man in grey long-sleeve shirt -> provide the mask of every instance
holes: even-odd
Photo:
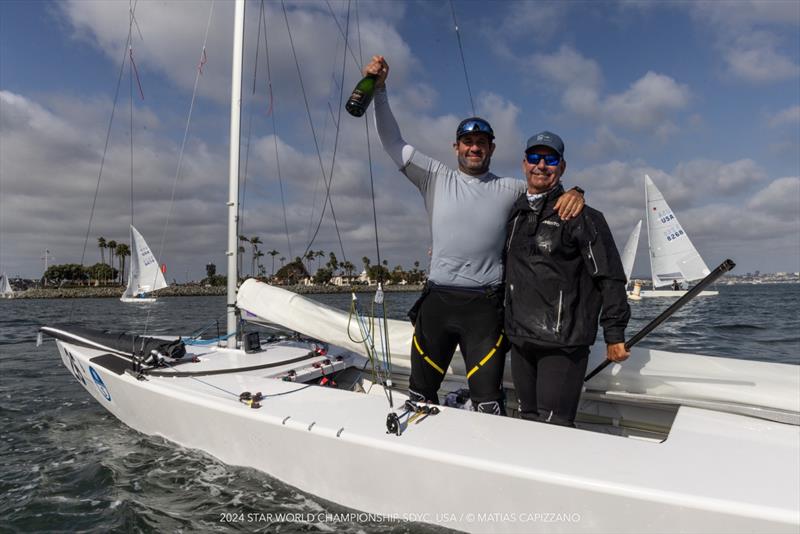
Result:
[[[423,196],[431,225],[432,253],[428,282],[422,296],[410,313],[415,329],[411,359],[410,393],[413,399],[438,403],[437,393],[458,344],[465,359],[471,398],[476,410],[496,414],[505,414],[502,385],[506,345],[503,333],[503,270],[502,257],[506,217],[515,201],[526,188],[522,180],[499,177],[489,172],[491,156],[495,148],[493,132],[488,122],[477,117],[466,119],[458,126],[454,146],[460,169],[454,170],[422,153],[404,141],[390,108],[385,86],[389,68],[383,56],[375,56],[364,72],[378,76],[374,105],[377,128],[383,147],[404,174],[418,187]],[[582,194],[571,190],[556,207],[565,218],[578,214],[583,206]]]

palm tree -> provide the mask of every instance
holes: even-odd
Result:
[[[275,272],[274,264],[276,255],[280,254],[280,252],[274,249],[267,252],[271,257],[272,255],[272,276],[274,276]]]
[[[105,259],[104,254],[107,247],[105,238],[101,236],[101,237],[98,238],[98,247],[100,248],[101,254],[101,261],[104,265],[105,263]]]
[[[348,278],[352,278],[352,274],[355,267],[350,261],[346,261],[342,263],[342,267],[346,274],[347,274]]]
[[[253,250],[253,255],[251,259],[251,275],[255,276],[256,255],[258,251],[258,245],[263,243],[258,236],[253,236],[249,241],[252,246]]]
[[[286,259],[283,255],[280,259],[279,259],[281,263],[281,267],[283,267]]]
[[[329,253],[329,260],[327,264],[327,265],[331,270],[334,275],[335,273],[340,266],[337,258],[334,252]]]
[[[98,247],[100,248],[101,254],[101,262],[104,266],[105,264],[105,250],[107,246],[105,238],[101,236],[101,237],[98,238]]]
[[[263,268],[261,265],[260,258],[264,256],[264,252],[260,251],[261,250],[256,250],[255,255],[256,267],[257,265],[259,275],[263,276]]]
[[[316,270],[319,270],[321,266],[320,263],[320,258],[324,257],[325,256],[325,252],[321,250],[320,250],[316,252],[316,254],[318,265],[318,269]]]
[[[240,245],[239,249],[238,262],[238,271],[242,277],[243,276],[242,269],[242,264],[243,254],[245,251],[244,246]],[[238,238],[240,242],[244,242],[249,243],[249,239],[243,235],[239,235]]]
[[[120,263],[120,283],[124,284],[125,276],[125,265],[126,261],[125,258],[130,255],[130,249],[128,245],[123,243],[121,243],[116,246],[115,251]]]
[[[111,240],[106,243],[106,245],[109,250],[110,257],[109,261],[109,265],[113,268],[114,258],[115,252],[118,244],[115,240]]]

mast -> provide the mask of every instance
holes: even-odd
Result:
[[[227,266],[227,332],[228,336],[227,343],[228,348],[236,348],[237,342],[237,321],[235,308],[238,276],[237,265],[238,243],[237,231],[238,221],[238,185],[240,154],[240,125],[242,93],[242,71],[244,40],[244,24],[245,0],[236,0],[235,5],[231,95],[230,146],[229,173],[228,225]]]
[[[648,251],[650,263],[651,273],[652,289],[656,290],[656,280],[653,262],[654,253],[652,247],[651,230],[651,226],[649,208],[648,185],[649,176],[645,173],[645,216],[647,224],[648,240]]]

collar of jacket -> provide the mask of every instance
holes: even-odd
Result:
[[[541,214],[546,215],[553,211],[553,207],[558,199],[564,192],[563,185],[560,183],[549,191],[548,191],[543,199]],[[527,195],[524,191],[514,204],[512,211],[512,216],[520,212],[527,212],[534,211],[531,207],[528,201]]]

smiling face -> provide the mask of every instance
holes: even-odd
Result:
[[[488,172],[492,154],[495,149],[495,145],[491,140],[488,134],[482,133],[468,133],[461,136],[453,146],[457,155],[460,171],[466,174],[476,176]]]
[[[564,159],[560,157],[560,162],[556,165],[547,165],[544,156],[535,164],[529,163],[526,156],[522,163],[522,169],[527,181],[528,193],[533,194],[537,194],[547,192],[558,184],[566,168],[566,163]],[[541,156],[556,155],[559,153],[550,147],[540,146],[536,146],[528,150],[526,154],[537,154]]]

